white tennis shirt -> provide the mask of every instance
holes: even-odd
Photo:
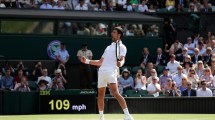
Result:
[[[116,43],[114,42],[112,42],[112,44],[108,46],[107,47],[104,52],[102,56],[103,59],[104,57],[101,67],[100,66],[99,71],[104,72],[111,72],[115,71],[113,72],[117,71],[117,67],[116,52]],[[120,41],[119,43],[118,41],[120,48],[120,56],[121,56],[125,57],[127,52],[127,49],[125,45]]]

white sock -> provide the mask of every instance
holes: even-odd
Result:
[[[104,114],[104,112],[103,111],[99,111],[100,116],[103,116]]]
[[[125,115],[129,115],[129,113],[128,108],[124,108],[126,109],[123,109]]]

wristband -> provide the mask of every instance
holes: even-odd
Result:
[[[88,59],[86,59],[85,62],[85,64],[90,64],[90,60]]]

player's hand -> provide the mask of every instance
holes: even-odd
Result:
[[[86,59],[83,55],[80,60],[81,60],[81,62],[85,64],[86,60]]]
[[[119,61],[117,61],[117,67],[121,67],[121,62]]]

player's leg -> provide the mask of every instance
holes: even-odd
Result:
[[[104,98],[106,90],[106,87],[101,87],[103,88],[98,88],[98,102],[97,100],[98,108],[99,112],[103,112],[104,110]]]
[[[104,99],[106,91],[107,83],[106,79],[106,75],[104,73],[100,72],[98,74],[98,98],[97,103],[100,116],[100,120],[104,120]]]
[[[119,92],[117,83],[110,83],[109,86],[111,90],[113,95],[117,100],[123,110],[124,114],[126,115],[124,120],[133,120],[133,118],[131,117],[129,112],[127,106],[125,99],[123,98]]]

